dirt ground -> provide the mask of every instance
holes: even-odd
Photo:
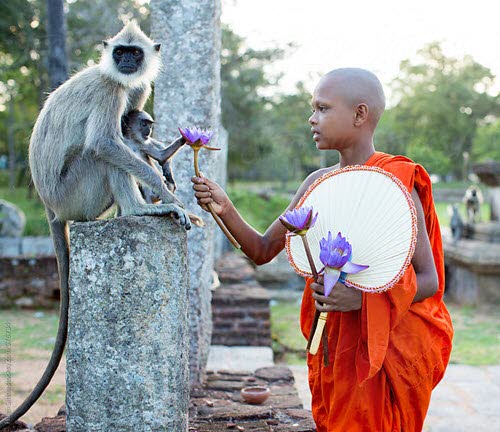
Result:
[[[11,368],[12,376],[11,399],[11,405],[10,409],[13,410],[22,403],[32,389],[40,378],[47,364],[48,358],[46,351],[29,350],[24,352],[24,354],[29,353],[30,360],[20,358],[12,357]],[[20,420],[30,424],[34,424],[40,421],[43,417],[50,416],[54,416],[65,401],[65,358],[63,358],[59,367],[54,377],[42,396],[35,404]],[[6,386],[5,379],[1,380],[0,401],[0,412],[6,413]]]

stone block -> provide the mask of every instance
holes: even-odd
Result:
[[[188,278],[178,276],[188,274],[186,231],[170,218],[148,217],[124,217],[110,220],[73,224],[71,228],[70,306],[67,354],[67,393],[66,400],[68,432],[141,431],[187,431],[189,384]]]
[[[474,240],[464,240],[454,241],[444,236],[443,243],[446,271],[446,293],[449,298],[461,304],[500,303],[500,244]]]
[[[53,242],[51,237],[22,237],[22,254],[27,256],[46,255],[55,255],[54,249]]]
[[[22,239],[19,237],[0,237],[0,257],[16,257],[20,255],[22,250],[21,246],[22,244]]]

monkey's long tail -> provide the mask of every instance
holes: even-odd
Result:
[[[55,215],[48,207],[46,210],[52,235],[57,259],[60,284],[60,313],[59,324],[56,339],[51,357],[47,366],[42,376],[30,394],[18,408],[0,422],[0,430],[13,423],[26,413],[39,398],[47,387],[57,369],[64,351],[67,335],[68,317],[69,295],[68,276],[69,278],[69,235],[67,222],[62,222],[55,220]]]

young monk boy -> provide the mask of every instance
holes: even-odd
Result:
[[[361,164],[379,167],[397,176],[410,191],[417,209],[418,229],[417,245],[411,264],[398,284],[386,292],[377,294],[361,292],[337,282],[329,297],[323,297],[322,279],[317,284],[308,278],[304,291],[300,317],[302,333],[308,338],[315,310],[329,312],[327,325],[329,356],[329,365],[324,367],[322,354],[308,355],[309,381],[312,397],[312,413],[319,432],[365,432],[421,431],[429,404],[431,392],[443,376],[450,356],[453,331],[449,314],[442,300],[444,288],[444,265],[440,231],[431,193],[431,182],[425,170],[406,157],[390,155],[375,151],[373,143],[374,131],[385,107],[385,98],[381,84],[374,74],[362,69],[345,68],[331,71],[321,79],[314,91],[312,102],[313,113],[309,119],[314,140],[319,150],[338,150],[341,164],[316,171],[307,177],[290,203],[288,210],[293,209],[308,187],[324,173],[351,165]],[[205,208],[209,202],[241,246],[244,253],[258,265],[269,262],[284,248],[286,230],[279,220],[274,221],[263,236],[245,222],[223,190],[214,182],[204,177],[193,177],[192,182],[199,205]]]

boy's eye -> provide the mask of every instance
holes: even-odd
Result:
[[[326,110],[326,107],[324,106],[319,106],[319,111],[322,112]]]

